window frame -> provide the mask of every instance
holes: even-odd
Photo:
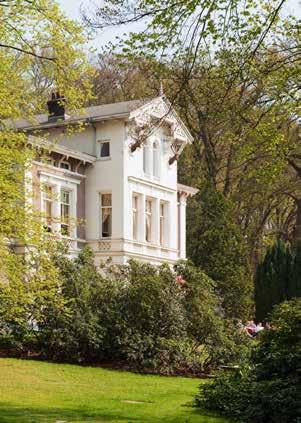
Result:
[[[138,239],[138,224],[139,214],[138,216],[139,210],[139,199],[138,194],[134,193],[132,195],[132,237],[134,241],[137,241]]]
[[[98,140],[97,153],[97,158],[100,160],[107,160],[111,159],[111,140],[109,139],[105,139],[103,140]],[[103,156],[101,155],[102,151],[102,145],[104,144],[108,144],[109,154],[107,156]]]
[[[145,240],[147,243],[151,243],[152,241],[153,236],[152,232],[153,222],[153,199],[148,197],[146,197],[145,200]],[[147,206],[149,202],[150,206],[150,211],[149,211]],[[148,224],[149,222],[149,226]]]
[[[100,239],[110,239],[112,236],[113,223],[112,216],[113,218],[112,207],[112,193],[110,192],[99,192],[99,218],[100,226],[99,235]],[[104,236],[103,225],[103,210],[104,210],[109,208],[110,212],[110,231],[108,232],[108,236]],[[103,196],[106,195],[110,195],[110,205],[103,205]]]
[[[158,140],[154,140],[152,144],[152,176],[157,179],[161,178],[160,177],[160,145]]]
[[[60,187],[60,198],[59,202],[60,220],[60,232],[62,236],[68,237],[72,236],[71,226],[72,210],[72,195],[73,191],[69,189],[64,187]],[[67,221],[63,221],[62,205],[63,206],[68,206],[69,210]],[[62,194],[63,192],[68,193],[69,198],[69,202],[67,203],[62,201]],[[63,227],[66,227],[66,231],[64,234]]]
[[[145,176],[150,177],[152,176],[152,162],[151,164],[152,157],[152,153],[151,149],[150,140],[147,140],[143,145],[142,151],[143,157],[143,161],[142,159],[143,167],[143,172]]]
[[[166,202],[164,202],[160,200],[159,207],[159,242],[161,247],[165,246],[165,233],[166,227],[165,229],[166,221]]]
[[[53,210],[54,205],[53,192],[54,188],[53,185],[49,184],[45,184],[42,191],[42,209],[43,215],[44,227],[47,231],[48,232],[53,232],[53,214],[54,208]],[[50,204],[50,216],[47,215],[47,209],[46,204]],[[47,191],[48,187],[50,190],[50,197],[47,196]],[[50,219],[50,223],[47,222],[48,219]]]

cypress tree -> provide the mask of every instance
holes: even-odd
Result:
[[[256,319],[259,321],[263,321],[272,310],[274,305],[278,304],[289,298],[288,295],[291,277],[292,259],[290,251],[283,241],[278,240],[272,247],[268,249],[263,261],[258,265],[255,280],[255,293],[256,315]],[[300,267],[301,265],[301,249],[300,251]]]
[[[221,298],[226,317],[231,318],[235,317],[243,319],[248,317],[253,312],[252,295],[253,287],[246,245],[239,226],[234,218],[233,203],[209,184],[204,184],[196,195],[190,200],[187,212],[187,254],[196,266],[202,269],[209,277],[215,281],[216,291]]]
[[[296,252],[292,263],[292,266],[290,278],[288,289],[288,299],[301,296],[301,242],[299,242],[297,246]]]
[[[259,321],[263,320],[263,318],[265,314],[265,309],[267,301],[266,291],[265,288],[266,288],[264,276],[265,275],[263,262],[258,264],[256,271],[255,282],[255,295],[256,315],[256,319]]]

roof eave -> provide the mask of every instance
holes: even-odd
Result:
[[[51,143],[48,141],[34,136],[30,136],[28,141],[35,146],[47,149],[51,152],[55,152],[66,156],[67,157],[71,157],[77,159],[86,163],[92,164],[96,161],[96,157],[89,154],[76,151],[60,145]]]
[[[87,125],[107,120],[121,119],[125,119],[129,117],[130,113],[126,111],[126,113],[111,114],[97,117],[87,117],[75,119],[56,121],[58,122],[51,122],[47,123],[28,126],[18,128],[15,130],[28,132],[35,131],[40,131],[51,128],[56,128],[63,127],[69,125],[85,124]]]

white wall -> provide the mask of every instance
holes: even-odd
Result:
[[[139,148],[133,153],[130,152],[130,145],[133,141],[129,132],[127,138],[124,144],[124,206],[125,210],[124,219],[124,225],[125,231],[124,238],[128,239],[132,239],[132,199],[133,193],[137,193],[149,197],[163,201],[168,203],[168,214],[167,218],[168,246],[170,250],[177,250],[178,246],[177,215],[177,164],[176,160],[171,166],[168,161],[173,154],[170,147],[171,143],[165,129],[161,127],[156,130],[151,136],[149,140],[150,152],[150,174],[145,174],[143,168],[143,147]],[[159,178],[153,176],[152,155],[152,146],[155,141],[159,144]],[[161,255],[161,247],[155,251],[152,247],[152,254],[155,256]],[[146,245],[142,253],[150,252]],[[174,251],[169,254],[174,258]]]
[[[112,238],[121,238],[123,235],[123,158],[124,126],[124,122],[120,120],[108,121],[101,124],[97,124],[95,142],[97,143],[102,140],[110,140],[110,158],[98,158],[95,164],[88,169],[86,183],[86,230],[88,240],[92,240],[99,239],[100,233],[100,221],[99,198],[99,193],[112,193]]]
[[[177,193],[177,161],[170,166],[167,161],[173,156],[170,139],[167,130],[162,127],[157,129],[151,136],[149,141],[151,154],[153,141],[159,142],[159,178],[152,176],[152,162],[149,176],[145,174],[143,168],[143,148],[139,148],[134,152],[130,153],[130,145],[133,141],[128,130],[128,123],[124,120],[115,119],[101,122],[92,127],[87,127],[83,131],[67,136],[61,129],[53,131],[52,138],[68,148],[97,156],[98,141],[110,141],[110,158],[98,158],[95,163],[87,168],[85,197],[86,207],[86,238],[94,250],[98,261],[112,256],[115,262],[123,262],[132,257],[157,263],[162,261],[173,262],[178,259],[178,216]],[[134,241],[132,234],[132,193],[137,193],[144,197],[152,197],[157,208],[160,200],[168,204],[167,225],[168,245],[161,247],[157,237],[155,243],[146,243],[145,240]],[[105,251],[99,242],[101,228],[99,202],[99,193],[112,193],[112,240],[105,239],[106,246]]]

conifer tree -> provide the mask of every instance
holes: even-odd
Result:
[[[272,247],[268,249],[263,261],[258,265],[255,280],[255,293],[256,315],[256,319],[259,321],[266,319],[267,315],[272,311],[273,307],[289,298],[289,289],[292,271],[292,257],[289,249],[282,240],[278,240]]]
[[[297,246],[296,252],[292,263],[291,275],[288,288],[288,299],[301,296],[301,243],[299,242]]]
[[[187,213],[187,254],[194,264],[199,267],[211,278],[216,282],[216,290],[218,294],[222,299],[222,305],[227,317],[247,318],[250,315],[252,307],[252,280],[247,255],[245,241],[238,226],[233,217],[232,204],[226,197],[209,184],[204,184],[200,189],[197,195],[191,199]]]

